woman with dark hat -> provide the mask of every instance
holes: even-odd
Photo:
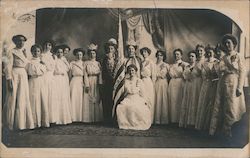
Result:
[[[141,77],[143,82],[145,86],[146,93],[145,94],[146,99],[147,97],[148,104],[150,107],[151,111],[152,123],[154,122],[155,108],[155,91],[154,86],[156,79],[156,67],[155,63],[151,60],[149,58],[150,53],[151,55],[151,51],[149,48],[145,47],[144,47],[140,49],[140,52],[143,57],[143,59],[141,71]]]
[[[88,46],[88,51],[87,51],[89,58],[89,60],[85,62],[85,69],[86,75],[85,86],[84,103],[85,101],[83,108],[83,122],[102,122],[103,120],[103,110],[100,91],[101,92],[102,81],[102,77],[101,64],[97,61],[96,60],[97,45],[92,43]]]
[[[76,58],[76,60],[71,62],[70,65],[70,74],[71,78],[70,83],[70,89],[71,107],[71,113],[72,121],[74,122],[78,122],[82,121],[83,113],[83,106],[84,102],[83,98],[84,86],[84,80],[83,80],[85,76],[84,75],[84,64],[82,60],[85,53],[85,52],[82,48],[78,48],[73,50],[73,54]]]
[[[230,34],[225,34],[222,39],[222,45],[225,47],[226,53],[222,60],[224,66],[219,67],[222,74],[221,80],[218,88],[221,90],[217,92],[220,97],[219,99],[215,101],[209,132],[212,136],[221,125],[222,128],[222,132],[225,136],[230,137],[232,136],[231,129],[235,122],[238,122],[246,111],[246,107],[245,102],[243,90],[243,83],[245,75],[244,59],[240,56],[238,52],[235,50],[238,43],[236,37]],[[220,122],[223,124],[218,124]]]
[[[55,51],[54,52],[57,58],[56,59],[55,71],[54,72],[55,80],[57,88],[55,89],[57,94],[56,95],[57,105],[55,105],[53,111],[56,121],[55,123],[58,124],[67,124],[72,123],[72,120],[70,110],[71,106],[70,97],[69,82],[68,73],[68,69],[65,65],[63,60],[62,62],[62,57],[64,56],[63,51],[63,47],[59,45],[55,47]]]
[[[45,65],[47,70],[43,77],[44,79],[44,87],[46,90],[46,91],[42,96],[42,100],[44,100],[44,102],[48,102],[49,114],[49,122],[51,123],[55,123],[57,119],[56,118],[57,114],[56,110],[55,110],[58,103],[57,99],[55,99],[57,95],[56,93],[56,89],[57,87],[54,75],[55,65],[56,64],[54,59],[53,52],[55,48],[55,44],[54,41],[50,40],[46,40],[43,44],[44,51],[41,54],[41,62]]]
[[[6,121],[8,128],[12,130],[15,129],[33,129],[34,127],[34,122],[30,103],[29,94],[28,78],[27,77],[26,66],[29,62],[25,55],[24,44],[27,39],[25,36],[21,35],[16,35],[14,36],[13,36],[12,40],[16,46],[16,47],[11,50],[8,54],[8,62],[6,71],[7,87],[8,94],[6,102],[4,108],[5,106],[6,114]]]
[[[102,98],[104,119],[105,123],[110,124],[108,123],[112,123],[112,117],[113,99],[113,89],[115,77],[115,71],[116,65],[118,61],[117,56],[117,49],[118,47],[117,42],[115,39],[111,38],[105,45],[104,47],[105,51],[105,56],[102,63],[102,67],[103,89]]]

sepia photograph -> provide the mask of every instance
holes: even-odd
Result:
[[[236,1],[191,0],[185,1],[161,1],[157,0],[139,1],[126,1],[98,0],[88,1],[48,0],[34,1],[30,0],[14,1],[2,0],[0,4],[1,65],[1,138],[0,157],[6,158],[27,157],[73,157],[202,157],[231,158],[235,157],[246,158],[250,156],[249,151],[250,68],[249,31],[250,15],[250,4],[248,0]]]

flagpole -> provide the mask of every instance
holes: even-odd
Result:
[[[118,56],[121,60],[124,59],[124,52],[123,39],[122,28],[121,17],[120,10],[118,7],[118,24],[119,22],[118,26],[119,24],[118,35]]]

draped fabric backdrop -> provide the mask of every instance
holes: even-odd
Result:
[[[187,9],[185,10],[181,9],[177,10],[173,9],[167,10],[161,10],[161,12],[164,16],[164,44],[167,50],[169,58],[168,61],[172,61],[173,57],[172,58],[172,53],[174,49],[179,48],[183,49],[184,53],[184,59],[187,59],[187,52],[193,50],[197,44],[201,44],[205,45],[209,44],[213,46],[220,42],[223,35],[227,33],[232,33],[232,21],[227,17],[215,11],[209,10],[191,10]]]
[[[113,16],[107,9],[99,8],[47,8],[37,10],[36,27],[36,43],[42,44],[44,40],[51,39],[55,40],[56,44],[68,44],[72,49],[80,47],[86,48],[86,46],[92,42],[98,45],[98,49],[97,53],[98,59],[102,59],[104,56],[104,44],[111,38],[118,39],[118,17]],[[74,57],[72,52],[67,56],[71,61]]]

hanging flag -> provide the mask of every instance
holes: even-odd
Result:
[[[125,73],[124,56],[123,40],[122,31],[121,16],[118,8],[119,24],[118,41],[118,62],[117,64],[114,72],[115,76],[115,81],[113,91],[113,95],[114,105],[112,111],[112,117],[115,118],[116,118],[116,110],[117,106],[124,98],[125,97],[124,94],[125,90],[124,92]]]

